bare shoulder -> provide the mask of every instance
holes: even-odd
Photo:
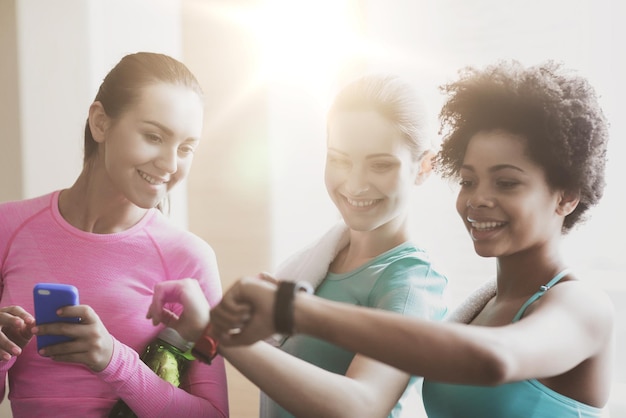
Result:
[[[557,306],[563,309],[563,313],[575,319],[581,324],[589,328],[589,331],[597,335],[612,331],[615,312],[613,303],[609,296],[604,290],[599,287],[594,285],[592,281],[575,279],[576,280],[570,280],[557,284],[544,295],[544,303],[553,307]]]

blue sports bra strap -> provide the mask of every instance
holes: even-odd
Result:
[[[528,307],[530,305],[538,299],[553,286],[571,271],[568,269],[564,269],[556,275],[545,285],[540,286],[540,290],[530,297],[522,306],[513,319],[512,322],[517,322],[521,318],[525,311]]]

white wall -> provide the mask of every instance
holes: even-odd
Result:
[[[125,54],[142,50],[165,53],[180,59],[182,48],[180,0],[15,0],[15,16],[2,16],[15,23],[17,32],[18,70],[19,108],[22,154],[22,198],[32,197],[71,185],[82,168],[83,132],[88,109],[104,76]],[[173,197],[172,214],[175,221],[184,225],[186,221],[185,187],[181,187]],[[0,417],[11,417],[9,402],[4,401],[0,406]]]
[[[180,59],[182,48],[180,1],[164,0],[57,0],[53,1],[19,0],[17,4],[17,24],[20,102],[20,121],[22,132],[23,157],[24,197],[31,197],[71,185],[82,168],[83,132],[88,109],[104,76],[124,55],[141,50],[166,53]],[[180,186],[173,196],[173,218],[185,225],[185,188]]]
[[[530,66],[551,58],[562,62],[590,80],[599,94],[602,105],[611,124],[611,138],[605,197],[586,224],[571,233],[564,241],[565,256],[581,277],[597,284],[609,293],[618,307],[617,321],[618,353],[615,378],[614,415],[626,414],[624,406],[617,405],[626,392],[626,363],[621,353],[626,345],[626,313],[622,307],[626,300],[626,282],[623,277],[626,267],[622,244],[626,230],[626,207],[619,159],[626,150],[623,139],[626,135],[626,127],[621,104],[626,92],[626,56],[623,52],[626,11],[625,3],[609,0],[535,0],[520,2],[505,2],[493,0],[393,0],[367,0],[361,3],[364,20],[362,34],[369,45],[367,67],[373,70],[396,72],[418,85],[431,108],[434,134],[437,128],[436,117],[443,98],[437,89],[439,85],[455,78],[457,69],[467,65],[482,66],[500,59],[516,59]],[[276,217],[273,234],[274,262],[278,263],[294,250],[320,234],[335,219],[322,183],[324,133],[323,129],[324,111],[305,88],[277,85],[273,95],[272,131],[274,166],[273,192]],[[433,177],[415,192],[414,235],[429,251],[437,264],[450,276],[450,303],[455,304],[471,289],[495,273],[493,261],[477,257],[454,209],[454,190],[437,178]],[[317,21],[318,27],[326,27],[324,22]]]

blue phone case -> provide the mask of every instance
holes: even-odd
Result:
[[[56,315],[56,311],[63,306],[76,305],[79,303],[78,292],[77,288],[71,285],[50,283],[39,283],[34,287],[33,291],[36,325],[58,322],[69,322],[78,323],[80,318],[62,318]],[[43,335],[37,337],[37,344],[38,350],[47,346],[72,340],[68,337],[59,335]]]

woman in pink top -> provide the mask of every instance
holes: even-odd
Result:
[[[151,53],[136,53],[124,57],[106,76],[90,108],[85,129],[85,154],[83,170],[71,187],[32,199],[0,204],[0,383],[3,395],[5,379],[8,373],[9,397],[14,417],[51,416],[106,416],[120,397],[139,416],[152,417],[192,416],[228,417],[227,387],[223,361],[218,357],[209,366],[195,361],[179,389],[163,380],[142,363],[138,355],[159,331],[145,317],[156,283],[190,277],[196,279],[210,303],[217,304],[222,293],[214,251],[198,237],[173,225],[160,210],[171,188],[186,178],[202,133],[203,117],[202,90],[192,73],[180,62],[166,55]],[[81,317],[80,324],[59,323],[34,326],[32,292],[37,282],[69,283],[79,288],[81,305],[61,309],[60,316]],[[72,341],[47,347],[38,352],[34,335],[67,335]]]

